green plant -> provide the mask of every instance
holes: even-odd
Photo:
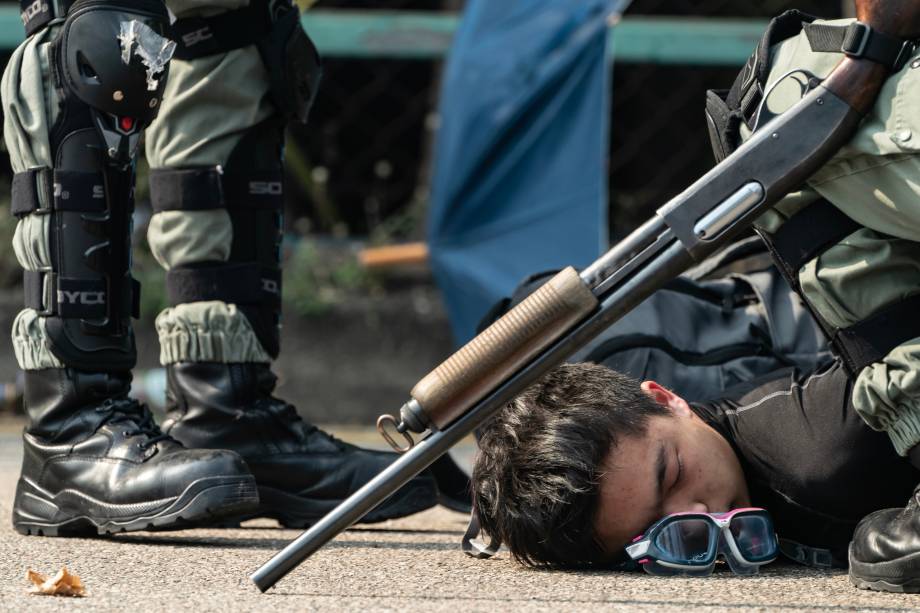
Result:
[[[284,267],[284,286],[283,295],[285,303],[297,314],[307,317],[321,315],[348,299],[366,295],[372,292],[379,282],[359,264],[351,250],[322,247],[308,239],[301,239],[293,247]]]

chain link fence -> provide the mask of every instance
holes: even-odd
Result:
[[[441,67],[441,61],[341,59],[327,59],[323,88],[309,126],[292,129],[294,148],[292,152],[290,218],[300,231],[399,239],[421,239],[430,150]],[[730,86],[739,67],[668,66],[645,64],[620,64],[615,66],[613,81],[611,148],[609,166],[612,237],[622,236],[650,215],[653,210],[704,172],[713,162],[702,112],[705,89]],[[842,16],[841,0],[743,2],[739,0],[634,0],[628,14],[709,17],[769,18],[792,7],[827,18]],[[315,8],[445,10],[458,10],[463,2],[442,2],[318,0]]]

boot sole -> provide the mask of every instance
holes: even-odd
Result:
[[[849,577],[852,584],[859,589],[884,592],[897,593],[920,593],[920,580],[910,580],[904,583],[892,583],[884,579],[871,580],[863,579],[850,574]]]
[[[281,526],[287,528],[305,529],[309,528],[338,506],[342,500],[312,500],[266,486],[258,486],[260,505],[254,513],[243,515],[223,523],[223,527],[236,527],[240,522],[256,518],[269,518],[278,521]],[[414,514],[436,506],[437,502],[436,496],[429,487],[406,485],[395,494],[383,502],[356,523],[377,523]]]
[[[902,579],[896,576],[898,568],[904,568],[917,567],[917,563],[920,559],[920,553],[915,553],[889,561],[873,563],[865,563],[854,560],[851,545],[849,553],[849,568],[848,575],[851,582],[857,588],[867,590],[898,593],[920,593],[920,577],[916,576]]]
[[[13,512],[13,528],[21,534],[44,536],[94,536],[146,530],[176,530],[207,524],[221,518],[238,515],[258,507],[258,492],[254,477],[246,475],[229,477],[208,477],[193,481],[179,496],[149,503],[114,504],[96,500],[75,490],[66,490],[53,494],[42,489],[30,480],[21,477]],[[29,509],[46,508],[52,517],[42,517],[24,510],[21,498],[29,498]],[[86,507],[94,507],[97,513],[87,512]]]

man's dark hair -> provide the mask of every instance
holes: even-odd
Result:
[[[603,549],[595,535],[594,522],[598,504],[598,488],[604,460],[622,438],[644,434],[650,416],[669,414],[666,409],[641,390],[639,382],[602,366],[591,364],[566,364],[554,370],[507,405],[498,416],[481,431],[478,454],[472,476],[474,504],[482,529],[491,536],[501,539],[518,561],[528,566],[572,566],[608,561],[612,556]]]

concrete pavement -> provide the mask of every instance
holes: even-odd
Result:
[[[520,567],[503,551],[496,559],[484,561],[467,558],[458,548],[466,517],[440,508],[402,520],[351,529],[330,544],[263,596],[249,581],[246,576],[297,535],[299,531],[277,529],[272,521],[254,521],[234,530],[196,530],[168,533],[138,533],[107,539],[58,539],[20,536],[10,528],[10,511],[21,451],[18,434],[20,423],[0,423],[0,611],[34,612],[51,611],[297,611],[326,610],[464,612],[468,611],[627,610],[631,611],[782,610],[865,610],[894,611],[920,609],[920,595],[881,594],[855,590],[842,571],[816,571],[788,564],[773,564],[757,577],[743,579],[724,572],[705,579],[653,578],[640,573],[536,571]],[[52,574],[63,565],[82,577],[90,595],[76,600],[26,595],[26,569]],[[350,430],[340,433],[349,440],[363,440],[368,435]]]

